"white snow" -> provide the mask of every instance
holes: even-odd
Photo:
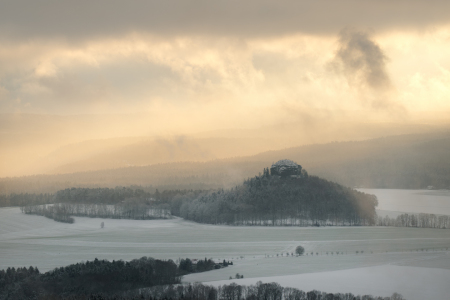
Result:
[[[383,211],[415,213],[424,213],[444,215],[450,215],[450,190],[410,190],[388,189],[364,189],[360,188],[359,191],[377,196],[379,204],[377,209]]]
[[[207,282],[207,284],[217,286],[234,282],[241,285],[247,285],[254,284],[258,281],[262,281],[263,283],[276,282],[283,286],[297,288],[305,291],[318,290],[326,292],[339,293],[345,293],[350,292],[356,295],[390,296],[395,292],[402,294],[404,298],[410,300],[437,299],[449,299],[450,291],[450,270],[428,268],[410,267],[387,265],[336,271],[283,276],[263,277],[237,279]]]
[[[407,258],[412,255],[413,262],[420,257],[440,253],[445,249],[450,247],[450,230],[409,228],[365,227],[323,227],[319,228],[279,227],[251,227],[215,226],[193,223],[181,219],[161,220],[127,220],[88,218],[75,217],[75,224],[59,223],[45,217],[22,214],[18,208],[1,208],[0,213],[0,269],[12,266],[37,266],[43,271],[85,260],[102,259],[121,259],[128,260],[145,256],[165,259],[192,258],[207,258],[234,260],[238,262],[251,262],[254,256],[274,272],[264,276],[283,275],[283,269],[275,266],[285,259],[301,259],[299,258],[276,258],[276,254],[292,253],[299,244],[303,245],[308,253],[312,251],[320,254],[301,258],[306,272],[323,271],[385,264],[399,261],[399,256]],[[270,263],[270,259],[264,260],[265,255],[271,255],[276,262]],[[365,251],[364,255],[356,255],[356,251]],[[429,259],[419,265],[428,266]],[[445,265],[433,261],[433,266]],[[105,223],[105,228],[100,228],[101,221]],[[337,257],[336,252],[345,253]],[[244,260],[235,258],[245,256]],[[260,268],[255,272],[264,272]]]
[[[22,214],[18,208],[0,208],[0,270],[8,267],[37,266],[42,272],[73,263],[94,259],[127,260],[147,256],[163,259],[194,258],[212,258],[216,260],[232,260],[235,264],[227,268],[185,276],[184,281],[189,282],[199,281],[204,282],[224,280],[238,273],[246,277],[237,282],[276,281],[286,286],[298,287],[305,290],[315,289],[333,292],[349,292],[387,296],[395,292],[401,293],[408,299],[447,299],[440,296],[449,292],[447,285],[442,285],[442,280],[450,281],[448,273],[450,269],[450,230],[440,229],[374,227],[267,227],[257,226],[251,227],[215,226],[190,222],[178,218],[167,220],[124,220],[75,217],[75,224],[59,223],[45,217]],[[401,212],[421,212],[450,214],[450,194],[444,191],[363,190],[377,195],[380,203],[379,209],[392,215]],[[286,257],[287,252],[292,253],[298,245],[304,246],[308,256],[298,257]],[[293,285],[300,282],[305,285]],[[101,228],[102,221],[106,226]]]

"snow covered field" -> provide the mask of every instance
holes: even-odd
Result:
[[[450,215],[450,190],[409,190],[387,189],[356,189],[362,192],[376,195],[379,203],[377,210],[396,212],[404,212],[437,214]]]
[[[187,257],[194,258],[235,259],[244,256],[246,261],[255,258],[264,259],[265,255],[276,256],[281,262],[281,253],[293,252],[297,245],[302,244],[309,254],[312,250],[315,255],[302,258],[314,261],[318,252],[320,258],[328,257],[336,260],[327,269],[343,269],[357,266],[372,260],[372,257],[384,257],[388,253],[421,253],[425,255],[438,252],[450,247],[450,230],[408,228],[360,227],[301,228],[295,227],[244,227],[214,226],[199,224],[178,219],[164,220],[119,220],[75,217],[75,224],[59,223],[41,216],[33,216],[22,214],[18,208],[1,208],[0,213],[0,267],[31,265],[36,266],[42,271],[76,262],[98,258],[127,260],[144,256],[172,259]],[[105,229],[100,228],[100,222],[105,222]],[[356,255],[356,251],[364,251],[363,255]],[[318,266],[312,266],[310,271],[314,271]],[[336,256],[336,252],[345,253]],[[382,263],[387,261],[380,258]],[[370,251],[375,252],[370,256]]]
[[[422,300],[427,299],[440,300],[449,299],[449,294],[450,270],[410,267],[403,267],[388,265],[380,266],[345,270],[284,276],[241,279],[209,282],[208,284],[217,286],[234,282],[241,285],[247,285],[254,284],[258,281],[262,281],[263,283],[276,282],[283,286],[294,287],[305,291],[318,290],[335,293],[346,293],[350,292],[356,295],[376,295],[385,297],[390,296],[395,292],[400,292],[405,299],[412,300]]]
[[[348,292],[381,295],[390,295],[395,291],[405,295],[423,295],[414,290],[419,288],[430,292],[427,297],[406,299],[442,299],[439,293],[450,293],[450,285],[441,284],[442,278],[447,279],[450,273],[450,230],[437,229],[372,227],[330,227],[312,228],[284,227],[240,227],[203,225],[178,219],[162,220],[119,220],[75,217],[75,224],[59,223],[41,216],[23,215],[18,208],[0,208],[0,268],[36,265],[42,272],[69,264],[93,259],[126,260],[147,256],[164,259],[193,258],[212,258],[216,260],[232,260],[234,265],[223,269],[185,276],[184,281],[189,282],[199,281],[208,282],[226,280],[237,273],[246,276],[239,283],[253,283],[257,281],[276,281],[283,285],[297,287],[305,290],[316,289],[333,292]],[[406,200],[408,193],[398,192],[405,197],[383,198],[387,190],[377,191],[381,208],[401,211],[418,212],[418,205],[407,206],[407,201],[415,203],[422,200]],[[444,209],[450,201],[450,197],[427,194],[440,191],[421,191],[424,195],[410,190],[411,198],[424,196],[433,203],[439,203],[440,213],[446,213]],[[308,255],[301,257],[286,256],[286,253],[292,253],[297,245],[304,246]],[[101,221],[105,223],[105,228],[100,228]],[[403,278],[408,278],[407,284],[403,284]],[[334,290],[335,286],[347,290]]]

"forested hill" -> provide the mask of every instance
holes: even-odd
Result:
[[[378,203],[375,196],[366,194],[320,178],[315,176],[310,176],[306,174],[302,176],[283,176],[273,175],[266,169],[263,174],[247,180],[241,185],[231,189],[212,192],[193,199],[185,199],[180,203],[179,214],[183,218],[203,223],[218,224],[249,225],[295,225],[300,226],[321,225],[374,225],[376,218],[375,208]],[[174,208],[172,213],[179,213]]]

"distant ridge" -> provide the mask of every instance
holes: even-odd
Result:
[[[252,156],[215,160],[204,162],[177,162],[137,167],[132,167],[66,174],[50,175],[38,175],[22,177],[0,178],[0,194],[28,192],[51,192],[70,187],[110,187],[132,185],[151,186],[161,188],[204,189],[234,186],[243,180],[256,174],[269,165],[283,157],[303,162],[303,166],[311,174],[352,187],[421,189],[430,186],[437,188],[450,188],[450,133],[442,133],[391,136],[363,141],[355,141],[318,144],[265,152]]]

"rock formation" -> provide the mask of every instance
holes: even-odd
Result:
[[[301,173],[302,167],[296,163],[292,161],[287,159],[282,159],[284,160],[280,160],[272,165],[270,169],[271,176],[272,175],[276,175],[284,177],[288,176],[297,175],[301,175]]]

